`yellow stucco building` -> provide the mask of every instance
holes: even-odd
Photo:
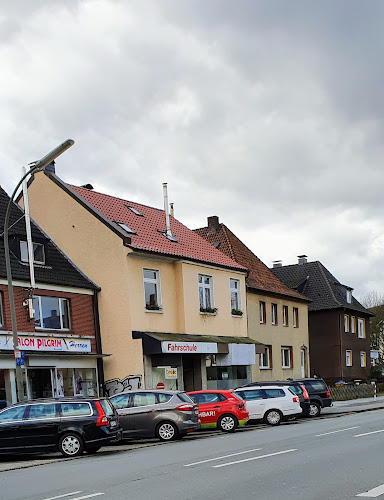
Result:
[[[250,381],[252,366],[255,362],[258,342],[248,336],[247,323],[247,305],[245,280],[247,269],[225,255],[167,213],[167,200],[162,210],[95,192],[90,185],[79,187],[67,185],[57,175],[51,170],[36,174],[28,188],[31,216],[82,271],[101,287],[98,304],[101,340],[104,356],[104,374],[108,395],[130,388],[141,387],[152,388],[162,383],[167,388],[190,390],[210,388],[231,388]],[[235,299],[237,306],[235,311],[232,306]]]
[[[248,330],[249,336],[265,345],[265,350],[260,352],[258,362],[252,366],[252,381],[267,381],[284,380],[288,378],[297,378],[308,377],[310,372],[309,361],[308,304],[308,299],[285,285],[270,271],[252,251],[223,224],[219,223],[218,216],[208,217],[208,225],[194,231],[235,261],[247,268],[249,272],[246,279],[247,293]]]

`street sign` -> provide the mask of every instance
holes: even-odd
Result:
[[[15,358],[18,359],[24,359],[25,357],[25,352],[23,351],[15,350],[14,353]]]
[[[165,387],[164,383],[160,382],[159,382],[156,387],[158,389],[164,389]]]
[[[21,358],[16,358],[16,365],[19,366],[24,366],[24,359],[20,357]]]

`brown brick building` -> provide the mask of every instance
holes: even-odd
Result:
[[[103,378],[101,359],[101,348],[98,329],[97,300],[98,287],[77,268],[36,224],[32,223],[32,238],[34,246],[34,269],[36,284],[34,290],[31,289],[26,239],[26,228],[22,210],[15,203],[12,207],[9,228],[9,241],[19,346],[24,355],[23,384],[26,398],[48,397],[64,395],[97,395]],[[15,367],[8,290],[7,286],[3,238],[0,242],[0,399],[9,404],[16,401]],[[0,187],[0,223],[2,226],[9,197]]]

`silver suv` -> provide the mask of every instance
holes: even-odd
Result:
[[[163,441],[168,441],[183,437],[189,432],[199,428],[198,407],[184,392],[178,391],[156,390],[142,390],[129,391],[112,396],[110,400],[118,412],[120,424],[123,430],[123,438],[148,437],[157,437]]]

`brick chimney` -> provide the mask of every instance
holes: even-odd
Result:
[[[207,218],[208,224],[208,229],[210,234],[214,234],[220,231],[220,227],[219,218],[218,216],[211,216]]]
[[[298,264],[301,265],[306,264],[307,262],[307,256],[305,255],[299,255],[298,258]]]

